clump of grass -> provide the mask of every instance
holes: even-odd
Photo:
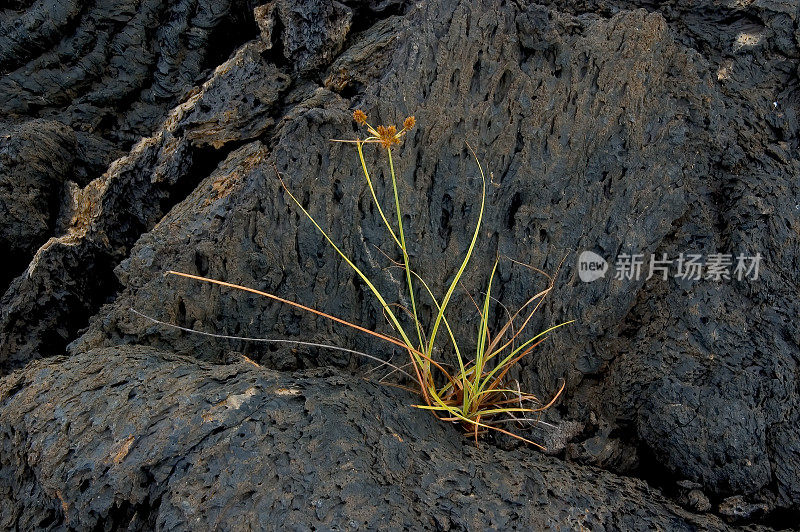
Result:
[[[392,242],[402,254],[402,264],[396,263],[404,272],[410,308],[388,303],[374,283],[340,248],[288,188],[276,168],[276,173],[286,193],[339,255],[367,286],[378,302],[397,336],[382,334],[310,307],[258,290],[226,282],[174,271],[167,273],[251,292],[326,318],[400,347],[409,354],[409,364],[413,369],[406,372],[392,365],[415,381],[414,389],[422,398],[422,403],[414,406],[430,411],[442,420],[461,424],[477,443],[478,435],[491,430],[506,434],[542,449],[541,445],[497,426],[504,421],[524,419],[526,415],[542,412],[552,405],[564,389],[564,384],[552,399],[545,404],[532,394],[512,389],[508,383],[508,372],[545,340],[552,331],[571,322],[560,323],[520,342],[521,335],[546,296],[553,289],[553,278],[547,288],[529,298],[493,336],[488,328],[492,286],[498,264],[495,260],[481,307],[473,301],[480,316],[475,355],[470,357],[463,351],[446,316],[447,308],[474,252],[483,219],[486,196],[486,176],[474,150],[469,146],[482,178],[481,199],[477,222],[467,251],[454,278],[440,300],[435,296],[427,283],[412,268],[408,251],[392,150],[415,125],[414,117],[406,118],[400,131],[394,126],[371,127],[361,109],[352,115],[358,124],[366,128],[368,135],[365,139],[337,141],[355,144],[363,173],[373,200]],[[387,157],[396,221],[394,228],[380,203],[364,155],[364,147],[370,144],[380,145]],[[457,362],[457,368],[448,371],[444,362],[435,358],[434,347],[443,326]],[[426,328],[418,315],[417,291],[429,298],[436,310],[435,318]],[[402,325],[398,308],[410,315],[413,329],[409,331]],[[522,318],[522,326],[515,329],[514,321]]]

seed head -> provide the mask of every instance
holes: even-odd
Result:
[[[380,142],[385,148],[390,148],[394,144],[399,144],[400,140],[397,134],[396,126],[378,126],[377,131]]]
[[[409,116],[404,120],[403,125],[404,129],[407,131],[412,129],[415,125],[415,117],[413,116]]]
[[[362,126],[366,124],[367,118],[366,114],[362,111],[362,110],[359,109],[355,110],[353,114],[353,118],[358,124]]]

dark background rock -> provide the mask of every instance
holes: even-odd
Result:
[[[59,185],[71,180],[81,186],[103,174],[110,162],[127,152],[137,141],[152,134],[169,111],[241,44],[258,33],[249,11],[252,7],[245,0],[115,1],[106,0],[66,1],[5,4],[0,10],[0,114],[13,130],[0,133],[12,155],[16,158],[23,143],[31,143],[22,156],[33,168],[7,168],[15,162],[4,161],[0,171],[4,191],[33,180],[42,193],[22,193],[18,187],[11,193],[20,198],[15,207],[6,201],[1,223],[14,223],[25,234],[2,234],[2,256],[12,259],[0,267],[0,287],[5,291],[11,278],[20,274],[38,248],[60,228],[55,219],[63,194]],[[33,202],[30,220],[18,221],[24,201]],[[37,159],[50,161],[49,168],[36,170]]]
[[[18,126],[6,127],[0,135],[0,254],[3,258],[4,263],[0,272],[0,287],[5,288],[10,280],[24,270],[34,252],[46,241],[54,225],[58,212],[60,198],[59,191],[67,175],[74,167],[76,140],[74,132],[69,128],[55,121],[34,120]]]
[[[454,428],[411,406],[415,399],[410,394],[323,369],[305,373],[283,373],[258,367],[246,360],[215,366],[144,347],[95,350],[70,358],[36,362],[1,381],[0,392],[0,526],[33,529],[165,529],[386,528],[484,529],[545,528],[725,530],[724,524],[715,516],[695,516],[675,506],[639,480],[622,478],[593,468],[571,465],[531,450],[508,452],[485,446],[477,449]]]
[[[243,47],[227,61],[184,103],[172,110],[158,130],[151,136],[142,140],[125,156],[115,161],[104,174],[81,189],[74,189],[62,216],[65,230],[63,235],[53,238],[39,250],[24,275],[15,279],[3,297],[0,327],[4,332],[0,340],[0,368],[14,367],[32,358],[60,352],[103,302],[113,296],[118,286],[112,272],[139,236],[154,226],[169,208],[197,184],[198,176],[206,176],[235,146],[262,134],[275,124],[272,116],[282,93],[290,86],[288,77],[262,58],[263,44],[253,42]]]
[[[386,326],[370,295],[288,200],[272,166],[358,264],[373,272],[381,290],[402,302],[404,281],[376,245],[397,259],[381,229],[352,146],[330,143],[329,138],[355,138],[352,109],[364,108],[373,123],[399,123],[413,113],[420,124],[396,151],[413,265],[441,294],[466,249],[480,200],[478,174],[464,141],[471,142],[491,176],[483,233],[466,285],[474,296],[484,289],[495,256],[512,257],[558,275],[556,289],[531,325],[533,331],[570,318],[578,322],[558,332],[512,375],[527,389],[547,397],[566,379],[567,392],[547,420],[578,428],[563,443],[563,457],[648,480],[668,493],[677,480],[696,483],[715,509],[733,519],[759,520],[779,526],[800,518],[800,411],[798,407],[800,214],[797,119],[800,33],[793,2],[671,2],[662,6],[640,1],[462,2],[321,2],[277,0],[251,13],[241,5],[194,2],[140,4],[117,16],[141,46],[114,48],[100,34],[92,49],[84,36],[111,12],[103,2],[80,13],[75,4],[62,2],[63,18],[41,23],[40,4],[22,5],[1,23],[17,24],[0,39],[5,101],[16,146],[26,147],[27,120],[49,120],[43,134],[60,148],[43,174],[10,165],[0,178],[58,184],[59,191],[41,185],[34,204],[39,243],[56,231],[0,301],[0,371],[5,373],[36,358],[62,354],[67,343],[76,357],[95,347],[142,343],[205,361],[224,362],[232,348],[273,369],[332,367],[355,369],[365,361],[338,352],[281,348],[260,343],[212,340],[155,325],[131,312],[131,307],[160,319],[209,332],[252,337],[286,337],[339,344],[404,361],[402,353],[319,319],[246,294],[169,277],[162,272],[175,269],[262,288],[380,330]],[[584,249],[613,260],[620,253],[665,254],[727,252],[763,255],[759,281],[600,280],[588,285],[577,279],[575,258]],[[546,285],[546,279],[503,260],[494,294],[512,308]],[[106,64],[90,51],[133,49],[152,67],[148,74],[109,76],[120,60],[114,54],[105,70],[86,66]],[[458,292],[450,315],[463,337],[473,338],[476,317],[468,298]],[[384,160],[371,146],[366,155],[378,182],[385,182]],[[174,21],[153,32],[140,32],[154,10]],[[737,507],[758,508],[753,513],[722,512],[720,504],[733,496]],[[52,69],[52,58],[66,54],[77,61]],[[93,147],[71,154],[69,144]]]
[[[60,211],[71,190],[87,185],[94,177],[103,173],[113,159],[123,153],[114,148],[111,142],[93,134],[74,130],[58,120],[33,119],[17,123],[10,123],[0,126],[0,256],[4,257],[0,269],[0,289],[5,290],[11,280],[23,271],[38,248],[46,242],[59,225]]]
[[[177,100],[183,98],[208,70],[217,66],[240,44],[255,35],[256,29],[244,0],[183,0],[168,3],[161,0],[127,1],[95,0],[84,2],[69,0],[62,2],[36,2],[30,5],[4,8],[0,20],[0,93],[0,108],[5,113],[22,116],[59,117],[74,129],[89,130],[127,146],[150,134]]]
[[[316,1],[312,0],[277,0],[258,7],[255,12],[261,35],[261,39],[271,47],[274,43],[279,43],[283,59],[293,66],[294,70],[304,72],[326,65],[340,52],[353,20],[353,11],[345,5],[335,0]]]

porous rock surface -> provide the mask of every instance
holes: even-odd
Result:
[[[278,175],[390,299],[404,302],[403,277],[390,261],[401,258],[388,244],[352,146],[329,141],[356,137],[351,112],[362,107],[373,124],[398,123],[412,113],[419,124],[395,151],[412,264],[437,293],[443,293],[469,243],[480,203],[480,175],[465,142],[474,147],[487,172],[487,203],[480,243],[464,284],[474,295],[484,288],[495,256],[510,257],[557,275],[554,291],[531,324],[532,331],[573,318],[513,374],[523,387],[545,397],[566,380],[564,399],[548,414],[550,423],[576,427],[558,446],[561,457],[647,480],[671,494],[677,482],[692,483],[696,500],[710,499],[712,510],[733,518],[788,524],[800,516],[800,339],[797,273],[800,269],[800,196],[798,134],[800,31],[793,1],[715,2],[553,1],[314,2],[275,0],[249,11],[231,4],[212,18],[224,29],[239,20],[244,31],[226,39],[229,59],[207,40],[189,41],[188,64],[166,60],[174,75],[153,74],[161,99],[144,90],[103,109],[118,121],[79,121],[88,111],[86,87],[108,92],[115,85],[100,74],[78,91],[41,87],[37,106],[19,95],[0,103],[14,112],[15,154],[24,149],[26,120],[55,120],[38,134],[60,147],[79,134],[95,139],[88,156],[58,150],[58,164],[40,173],[5,162],[0,183],[62,183],[62,192],[37,184],[29,198],[8,194],[18,212],[32,204],[35,227],[8,224],[48,240],[0,299],[0,372],[7,373],[38,358],[69,353],[73,358],[122,344],[142,344],[204,362],[224,363],[231,348],[274,370],[325,367],[357,369],[365,361],[342,352],[283,348],[252,342],[212,340],[159,326],[131,311],[207,332],[252,337],[285,337],[344,345],[402,361],[389,347],[312,316],[242,292],[163,275],[170,269],[222,279],[276,293],[375,329],[388,330],[370,295],[291,202]],[[759,280],[613,279],[613,271],[591,284],[578,280],[576,257],[586,249],[612,260],[620,254],[762,254]],[[69,28],[46,23],[23,47],[1,40],[3,84],[17,88],[23,61],[29,70],[70,43],[57,37]],[[543,277],[503,259],[493,293],[511,309],[548,284]],[[474,336],[475,310],[464,292],[456,292],[449,317],[462,337]],[[385,158],[370,146],[365,155],[387,206]],[[40,3],[16,7],[22,22],[37,19]],[[156,32],[155,42],[183,33],[169,25]],[[219,58],[204,72],[192,59]],[[21,237],[13,234],[5,240],[20,248]],[[754,512],[729,512],[734,497],[738,507]],[[432,306],[420,296],[424,316]]]
[[[5,378],[0,386],[0,525],[5,529],[124,529],[128,530],[267,529],[511,529],[664,529],[669,530],[726,529],[715,516],[695,516],[671,503],[641,480],[622,478],[600,470],[573,465],[527,450],[510,453],[486,445],[476,449],[452,427],[411,406],[413,395],[327,370],[293,373],[265,369],[244,358],[219,366],[142,347],[95,349],[73,357],[39,361]]]

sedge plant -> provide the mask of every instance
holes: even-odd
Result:
[[[532,394],[513,389],[509,385],[509,371],[545,340],[552,331],[571,322],[557,324],[522,341],[521,335],[546,296],[553,288],[552,277],[548,287],[528,299],[495,334],[489,330],[492,287],[498,264],[496,259],[481,305],[473,301],[479,316],[475,353],[472,357],[463,350],[447,317],[447,309],[473,255],[483,221],[486,199],[486,176],[474,150],[470,147],[482,180],[481,198],[477,222],[467,251],[453,279],[442,297],[437,298],[428,284],[411,266],[392,150],[415,125],[414,117],[406,118],[400,131],[394,126],[371,127],[364,112],[356,110],[353,119],[369,133],[365,139],[337,140],[355,145],[362,171],[371,196],[392,243],[400,252],[403,260],[395,265],[403,270],[410,307],[389,303],[374,283],[332,239],[329,234],[304,207],[284,182],[276,168],[276,174],[288,196],[344,261],[368,288],[379,304],[396,335],[379,333],[311,307],[255,289],[204,277],[173,271],[167,273],[254,293],[323,317],[400,347],[408,353],[410,369],[406,372],[394,366],[415,381],[412,389],[422,397],[422,403],[414,406],[431,412],[442,420],[461,424],[477,443],[478,435],[491,431],[503,433],[543,449],[541,445],[498,426],[502,421],[526,419],[527,415],[543,412],[553,404],[564,389],[563,384],[553,398],[545,404]],[[392,223],[380,203],[364,154],[365,146],[376,143],[385,151],[396,223]],[[437,358],[434,349],[442,329],[446,332],[447,340],[458,366],[450,366]],[[417,298],[418,292],[427,297],[435,310],[435,316],[426,327],[421,318]],[[412,326],[403,326],[400,310],[409,315]],[[522,325],[515,329],[514,324],[517,319],[522,319]]]

